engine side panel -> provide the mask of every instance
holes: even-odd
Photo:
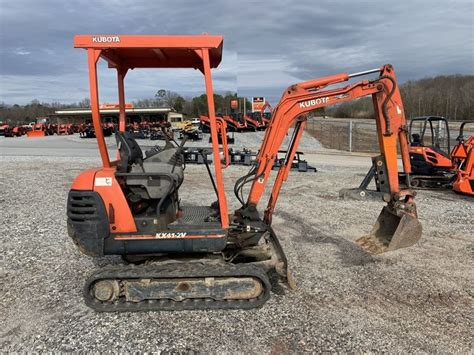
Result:
[[[67,203],[67,223],[68,233],[80,250],[85,254],[91,256],[104,256],[104,240],[109,234],[109,223],[105,207],[103,201],[97,192],[85,190],[70,190]]]

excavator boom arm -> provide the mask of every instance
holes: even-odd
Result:
[[[380,77],[372,81],[365,80],[340,88],[328,90],[322,90],[325,86],[349,80],[353,75],[344,73],[291,86],[284,93],[279,103],[273,111],[273,117],[267,130],[257,158],[257,167],[256,174],[258,178],[254,180],[248,197],[247,204],[258,204],[266,186],[271,170],[273,162],[291,126],[300,121],[305,121],[307,113],[313,110],[357,99],[372,94],[378,135],[381,154],[385,157],[391,194],[399,192],[397,159],[397,144],[399,140],[405,173],[411,172],[406,131],[406,122],[400,93],[397,84],[394,70],[389,64],[380,69]],[[354,75],[366,74],[368,72],[361,72]],[[281,177],[286,179],[286,175]]]
[[[406,123],[401,95],[397,83],[395,72],[392,66],[387,64],[378,69],[352,74],[343,73],[327,77],[304,82],[290,86],[283,94],[279,103],[272,112],[272,119],[268,127],[257,158],[257,164],[252,177],[247,176],[244,182],[240,181],[235,193],[244,205],[239,213],[248,216],[258,216],[257,208],[266,187],[275,158],[291,126],[295,126],[287,153],[285,163],[281,165],[274,183],[263,220],[270,226],[273,212],[283,183],[287,178],[294,156],[306,122],[308,113],[313,110],[357,99],[368,95],[372,96],[378,139],[381,155],[375,159],[376,170],[385,187],[384,199],[388,204],[382,211],[376,224],[368,239],[382,240],[374,248],[373,244],[365,248],[382,252],[412,245],[421,237],[421,226],[417,220],[416,207],[413,200],[414,194],[408,190],[401,190],[398,178],[398,160],[397,145],[399,144],[404,171],[408,177],[411,171]],[[369,74],[379,71],[379,77],[372,80],[364,80],[342,87],[327,89],[328,86],[344,82],[354,77]],[[248,182],[252,182],[246,203],[239,198],[243,185]],[[367,244],[367,238],[362,242]]]

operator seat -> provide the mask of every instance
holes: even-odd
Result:
[[[142,151],[140,147],[130,132],[117,132],[115,136],[116,137],[118,152],[119,150],[120,160],[117,171],[121,172],[129,172],[133,164],[143,165],[143,155]]]
[[[118,175],[125,177],[127,186],[135,194],[144,199],[149,199],[156,200],[163,199],[176,192],[181,185],[184,179],[184,173],[181,158],[176,156],[180,154],[178,148],[168,144],[160,151],[144,159],[142,151],[140,147],[130,132],[116,132],[116,138],[120,157],[120,161],[117,168]]]
[[[412,141],[411,146],[415,146],[419,147],[423,146],[423,144],[421,140],[421,136],[417,133],[413,133],[415,134],[412,134]]]

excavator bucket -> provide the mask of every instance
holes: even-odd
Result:
[[[403,211],[395,212],[386,205],[382,210],[372,230],[369,234],[358,239],[356,242],[362,249],[372,254],[378,254],[412,246],[421,238],[422,230],[422,226],[416,217]]]

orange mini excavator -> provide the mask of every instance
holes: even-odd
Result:
[[[87,50],[89,72],[91,107],[99,150],[103,166],[85,171],[73,181],[67,200],[68,232],[82,253],[95,257],[118,254],[134,264],[112,265],[97,269],[86,282],[84,294],[86,304],[97,311],[125,311],[233,308],[248,309],[263,305],[270,296],[271,278],[294,287],[283,250],[271,225],[273,212],[283,183],[288,177],[292,162],[305,126],[308,111],[370,95],[374,104],[381,154],[375,161],[377,173],[384,182],[386,204],[371,232],[356,241],[361,247],[375,254],[411,246],[419,240],[422,231],[411,190],[401,190],[398,179],[397,146],[399,142],[406,174],[411,173],[404,110],[393,67],[389,64],[373,70],[352,74],[344,73],[298,83],[287,88],[274,110],[257,157],[257,164],[236,182],[233,190],[242,207],[229,214],[223,179],[223,172],[218,135],[225,136],[225,126],[215,116],[211,72],[221,61],[223,37],[207,35],[187,36],[79,35],[74,37],[74,46]],[[216,197],[216,202],[198,207],[180,200],[179,191],[184,180],[183,143],[179,146],[168,141],[163,148],[147,150],[144,155],[139,145],[125,130],[125,109],[124,78],[128,70],[140,68],[195,68],[204,74],[213,151],[214,171],[207,169]],[[110,67],[118,71],[119,130],[116,134],[118,160],[110,160],[101,127],[97,73],[97,61],[104,58]],[[285,159],[278,170],[266,208],[262,212],[259,205],[270,177],[274,161],[290,127],[294,128]],[[375,73],[375,78],[340,86],[344,81]],[[244,197],[244,187],[249,185],[248,195]]]
[[[444,188],[449,185],[455,174],[453,170],[453,165],[450,154],[450,134],[448,121],[446,118],[438,116],[425,116],[423,117],[416,117],[411,119],[409,125],[410,151],[411,166],[412,172],[410,176],[410,187],[420,189],[427,189]],[[400,173],[400,180],[405,184],[407,184],[404,173]]]
[[[466,136],[464,132],[466,126],[474,127],[474,120],[462,122],[456,144],[451,153],[456,176],[453,183],[453,191],[464,194],[474,196],[474,135]]]

